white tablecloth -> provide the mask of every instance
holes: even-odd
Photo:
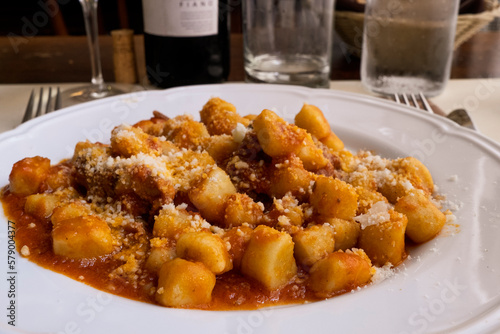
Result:
[[[448,113],[457,108],[465,108],[470,114],[476,126],[481,133],[494,140],[500,142],[500,79],[468,79],[464,80],[450,80],[444,92],[431,100],[444,111]],[[18,85],[0,85],[0,133],[14,128],[20,124],[31,91],[45,85],[33,84],[22,84]],[[333,89],[358,93],[363,94],[370,94],[364,89],[359,81],[332,81],[330,88]],[[66,84],[54,85],[53,83],[52,87],[59,86],[63,89],[73,87],[79,84]]]

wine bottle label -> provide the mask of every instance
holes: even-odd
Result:
[[[214,35],[218,34],[218,0],[143,0],[144,30],[147,33],[159,36],[174,37],[197,37]]]

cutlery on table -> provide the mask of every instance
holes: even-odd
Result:
[[[32,91],[22,120],[22,123],[34,118],[51,112],[57,110],[61,108],[60,91],[59,87],[55,88],[55,94],[54,96],[52,87],[49,87],[47,94],[44,94],[44,89],[45,88],[41,87],[38,96],[33,89]],[[34,108],[35,102],[36,104],[36,108]]]
[[[471,129],[476,130],[471,118],[465,109],[458,109],[454,110],[448,114],[434,110],[437,108],[432,108],[430,103],[422,93],[416,94],[396,93],[398,94],[394,94],[393,98],[397,103],[402,104],[409,106],[414,107],[420,110],[426,111],[432,114],[437,114],[445,117],[455,122],[460,125]]]

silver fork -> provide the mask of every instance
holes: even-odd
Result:
[[[421,91],[420,93],[416,94],[410,94],[400,93],[394,94],[393,98],[397,103],[402,104],[426,111],[432,114],[436,114],[430,105],[428,101]],[[476,130],[471,118],[465,109],[457,109],[444,116],[460,125],[471,129]]]
[[[34,118],[51,112],[57,110],[61,108],[60,91],[59,87],[56,88],[55,96],[52,91],[52,87],[49,87],[47,94],[44,94],[44,89],[41,87],[38,95],[36,97],[35,90],[32,90],[22,121],[22,123]],[[34,108],[35,102],[36,104],[36,108]]]

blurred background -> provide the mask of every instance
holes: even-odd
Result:
[[[99,34],[109,34],[111,30],[125,28],[133,29],[135,34],[143,34],[142,1],[138,0],[101,0],[98,7],[99,15]],[[27,17],[30,21],[36,13],[40,11],[43,2],[50,6],[51,1],[56,2],[56,0],[17,0],[15,1],[1,1],[0,6],[0,35],[7,35],[11,33],[22,36],[22,30]],[[58,0],[60,11],[52,18],[50,23],[39,28],[37,36],[58,35],[84,35],[85,32],[81,7],[77,0]],[[241,0],[229,0],[231,11],[231,32],[236,33],[241,33]],[[336,10],[363,11],[365,0],[336,0]],[[476,13],[482,10],[483,0],[461,0],[461,14]],[[497,18],[483,29],[490,30],[500,30],[500,20]]]
[[[84,26],[82,10],[78,0],[18,0],[0,2],[0,83],[86,82],[89,78],[90,64]],[[112,40],[110,34],[111,30],[128,28],[134,30],[138,77],[142,80],[145,76],[142,0],[99,0],[98,17],[103,74],[106,81],[114,81]],[[469,38],[455,51],[451,78],[471,78],[500,77],[500,40],[499,36],[500,20],[496,18],[480,24],[482,34],[475,34],[473,38]],[[349,44],[336,27],[337,34],[334,39],[331,80],[359,80],[360,56],[349,48]],[[241,14],[241,0],[227,0],[231,18],[231,65],[229,81],[242,81],[244,77]],[[461,13],[472,22],[477,21],[474,14],[484,9],[485,3],[494,3],[500,0],[461,0]],[[336,9],[338,13],[357,14],[363,12],[365,0],[336,0]],[[348,25],[347,31],[361,31]],[[52,10],[54,4],[59,4],[57,11]],[[336,15],[336,25],[342,21]]]
[[[109,34],[111,30],[125,28],[133,29],[135,34],[143,34],[142,0],[101,0],[98,7],[99,17],[99,30],[100,34]],[[43,3],[50,7],[51,1],[41,0],[18,0],[14,1],[1,1],[0,6],[0,35],[7,35],[11,33],[18,35],[23,35],[23,28],[26,18],[30,20],[39,12]],[[81,6],[77,0],[58,0],[60,11],[50,20],[50,24],[41,26],[37,34],[38,36],[57,35],[85,35],[85,31]],[[241,32],[241,0],[232,0],[229,2],[231,7],[232,31],[236,33]]]

